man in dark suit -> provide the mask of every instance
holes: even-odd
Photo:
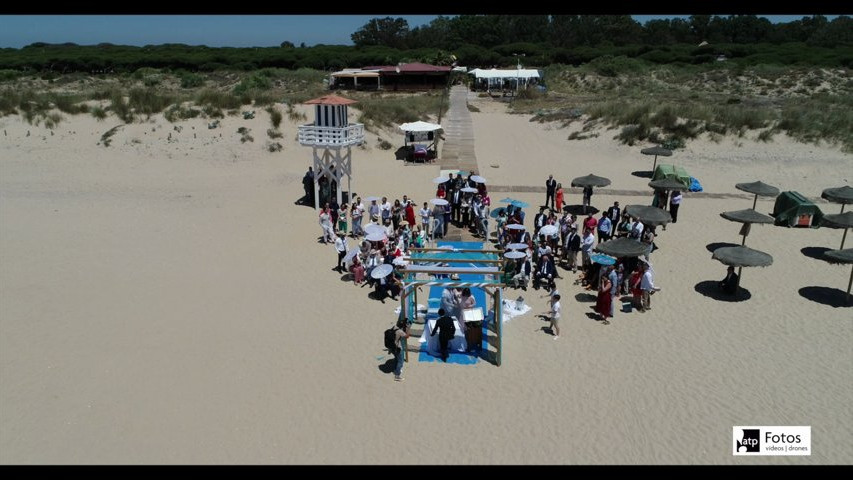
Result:
[[[451,208],[451,216],[454,222],[458,224],[461,218],[461,214],[462,192],[458,189],[454,188],[450,193],[449,199]]]
[[[567,236],[564,250],[569,266],[574,274],[577,270],[577,255],[580,250],[580,235],[578,235],[576,227],[570,227],[570,230]]]
[[[733,266],[729,266],[727,269],[727,274],[725,278],[719,282],[719,288],[728,294],[733,295],[737,293],[737,291],[739,280],[738,276],[735,272]]]
[[[443,184],[445,188],[445,190],[448,194],[452,191],[451,190],[455,185],[455,180],[452,172],[447,175],[449,179]]]
[[[448,343],[454,336],[456,330],[451,317],[447,316],[445,311],[443,308],[438,310],[439,317],[433,330],[430,335],[434,337],[438,330],[439,336],[439,341],[441,356],[442,360],[446,362],[448,355]]]
[[[550,254],[545,254],[540,259],[539,266],[536,271],[535,276],[534,288],[538,288],[539,284],[544,281],[546,290],[551,290],[554,286],[554,278],[556,274],[556,271],[553,260]]]
[[[557,182],[553,179],[553,175],[549,175],[545,183],[546,187],[546,200],[545,205],[547,205],[553,210],[555,206],[555,195]]]
[[[613,227],[613,233],[615,233],[615,227],[619,222],[621,218],[621,210],[619,206],[619,202],[617,200],[607,211],[607,215],[610,219]]]
[[[538,214],[534,218],[534,236],[538,235],[539,229],[543,227],[547,218],[547,216],[544,212],[546,208],[545,206],[541,206]]]

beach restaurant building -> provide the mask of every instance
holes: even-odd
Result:
[[[421,63],[409,63],[392,66],[368,66],[361,68],[345,69],[331,74],[329,84],[331,89],[379,90],[392,91],[421,91],[446,88],[452,67],[438,66]]]

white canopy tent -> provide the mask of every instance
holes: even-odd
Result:
[[[407,151],[406,156],[407,160],[413,160],[420,159],[427,161],[435,157],[437,150],[437,142],[438,136],[435,132],[442,129],[441,125],[420,121],[405,123],[399,126],[400,130],[404,132],[404,149]],[[419,145],[415,142],[429,142],[429,145]],[[413,144],[409,146],[410,141]]]
[[[412,132],[427,132],[439,130],[442,128],[441,125],[426,122],[422,121],[417,121],[415,122],[405,123],[400,125],[399,128],[403,131],[407,133]]]
[[[526,85],[533,79],[537,80],[541,78],[539,71],[535,69],[522,69],[475,69],[467,72],[475,77],[475,82],[485,86],[489,90],[493,88],[503,88],[506,82],[512,82],[516,90],[521,85]]]
[[[539,71],[534,69],[508,69],[504,70],[492,69],[487,70],[481,69],[474,69],[467,73],[472,74],[477,78],[484,78],[488,79],[495,78],[504,78],[508,79],[513,78],[521,78],[525,79],[536,78],[540,78]]]

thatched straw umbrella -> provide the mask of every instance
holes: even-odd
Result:
[[[573,187],[603,187],[611,184],[610,179],[604,177],[600,177],[592,174],[581,177],[577,177],[572,180],[571,185]],[[584,211],[586,214],[586,205],[584,205]]]
[[[853,248],[848,249],[838,250],[831,250],[824,253],[823,259],[831,263],[844,264],[849,264],[853,265]],[[853,286],[853,267],[851,267],[851,274],[847,289],[848,301],[851,301],[851,286]]]
[[[844,249],[844,244],[846,239],[847,231],[849,228],[853,227],[853,212],[849,211],[845,213],[824,215],[820,225],[826,227],[844,229],[844,233],[843,235],[840,249]]]
[[[647,148],[641,150],[641,153],[645,155],[655,155],[652,172],[654,172],[656,168],[656,162],[658,156],[672,156],[672,151],[668,149],[661,146],[657,146],[653,147]]]
[[[772,224],[775,220],[768,215],[762,214],[752,209],[741,210],[721,213],[720,216],[728,220],[745,224],[741,231],[741,235],[743,235],[742,245],[745,245],[745,240],[750,231],[750,227],[752,223],[767,224]]]
[[[846,204],[853,203],[853,187],[847,186],[842,186],[844,187],[828,188],[822,191],[821,197],[834,203],[838,203],[842,204],[841,211],[840,213],[843,213]]]
[[[775,197],[780,193],[778,188],[764,183],[760,181],[749,183],[739,183],[734,186],[740,190],[755,194],[754,204],[752,208],[755,209],[758,196],[771,196]]]
[[[625,209],[625,213],[647,225],[664,225],[672,221],[670,213],[657,207],[641,205],[628,205]]]
[[[743,267],[761,266],[762,267],[771,265],[773,261],[772,256],[763,252],[743,246],[735,246],[733,247],[722,247],[713,251],[712,258],[717,260],[724,264],[729,266],[738,267],[738,286],[742,278],[740,272]]]

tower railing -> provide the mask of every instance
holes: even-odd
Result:
[[[364,142],[364,125],[359,123],[354,123],[344,127],[329,127],[319,126],[312,124],[306,124],[298,127],[298,140],[301,145],[308,146],[341,146],[358,145]]]

